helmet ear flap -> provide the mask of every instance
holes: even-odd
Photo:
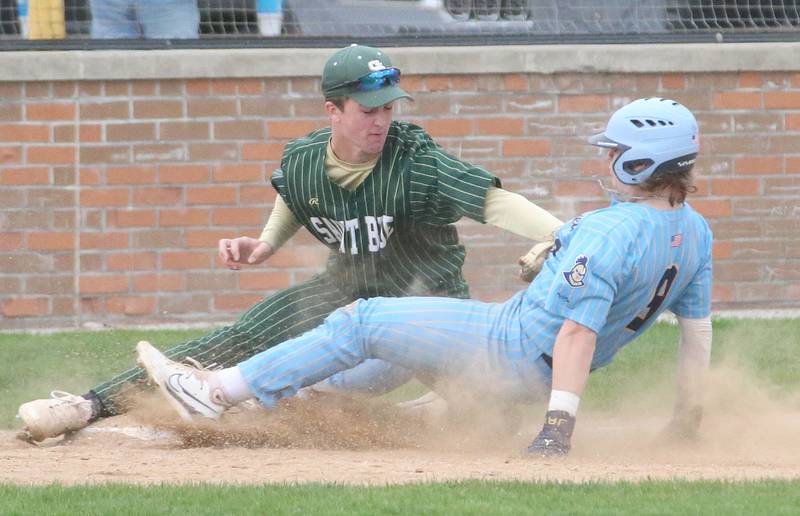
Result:
[[[629,152],[628,156],[625,155],[630,151],[635,154],[631,147],[621,144],[617,145],[618,154],[614,160],[612,167],[613,172],[617,179],[624,184],[639,184],[652,174],[644,172],[652,172],[651,169],[655,162],[651,159],[646,157],[638,156],[631,157]],[[637,177],[640,173],[645,177]]]
[[[662,173],[679,173],[691,171],[696,161],[697,153],[695,152],[678,157],[664,162],[659,165],[653,173],[653,174]]]
[[[631,175],[635,175],[640,172],[648,168],[654,164],[654,160],[647,158],[645,159],[640,159],[630,160],[623,162],[622,167],[624,171]]]

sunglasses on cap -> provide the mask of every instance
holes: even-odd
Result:
[[[355,90],[360,92],[375,91],[387,86],[394,86],[398,84],[400,79],[400,70],[397,68],[386,68],[381,70],[375,71],[363,76],[356,80],[341,85],[337,87],[354,86]]]

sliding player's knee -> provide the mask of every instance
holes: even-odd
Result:
[[[324,326],[328,327],[329,331],[335,329],[336,333],[343,332],[350,333],[358,324],[359,300],[338,309],[331,313],[325,320]]]

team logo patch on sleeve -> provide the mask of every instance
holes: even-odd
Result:
[[[579,288],[585,286],[584,278],[588,271],[587,263],[589,258],[584,255],[578,255],[572,268],[568,271],[562,272],[568,284],[573,288]]]

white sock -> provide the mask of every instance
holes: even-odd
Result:
[[[580,397],[578,395],[568,391],[552,390],[548,410],[551,411],[564,411],[569,413],[572,417],[576,416],[580,401]]]
[[[223,369],[214,373],[221,389],[226,399],[233,404],[237,404],[255,397],[249,386],[243,377],[238,366],[228,368]]]

